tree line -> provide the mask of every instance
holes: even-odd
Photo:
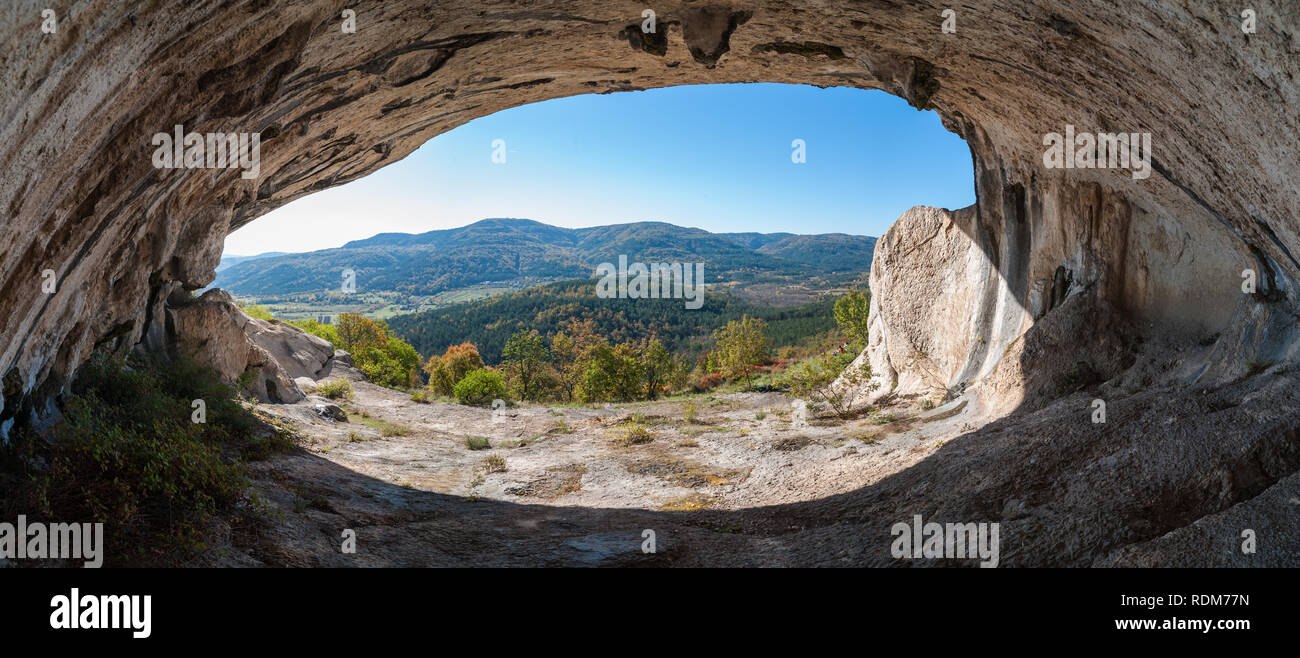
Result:
[[[705,358],[695,359],[671,352],[656,335],[637,341],[613,342],[599,333],[593,319],[572,319],[549,336],[533,328],[512,333],[502,350],[499,366],[487,366],[476,346],[467,341],[447,348],[442,355],[433,355],[424,366],[431,395],[454,397],[462,403],[481,404],[498,398],[542,402],[597,402],[653,399],[686,388],[712,371],[730,378],[742,378],[770,359],[771,342],[763,319],[746,317],[730,322],[713,333],[715,345]]]
[[[324,325],[312,320],[294,321],[295,325],[330,341],[353,356],[354,364],[375,384],[402,389],[422,388],[416,398],[449,397],[466,404],[486,404],[496,399],[541,402],[617,402],[655,398],[686,390],[706,390],[726,382],[749,381],[755,372],[772,363],[775,342],[767,319],[746,314],[722,324],[707,335],[707,347],[699,354],[673,349],[654,332],[634,339],[609,336],[594,317],[569,317],[550,332],[524,327],[509,334],[490,365],[477,344],[464,339],[423,360],[411,344],[393,334],[386,322],[344,312],[336,325]],[[831,396],[831,385],[866,343],[870,293],[853,291],[828,304],[832,321],[846,341],[831,355],[818,354],[791,367],[781,386],[799,395],[838,407],[840,400]]]
[[[730,294],[707,294],[703,308],[688,311],[680,299],[597,299],[591,281],[572,281],[541,286],[488,299],[389,319],[394,332],[414,345],[421,354],[439,353],[454,345],[469,341],[479,348],[486,363],[497,364],[508,339],[517,332],[535,329],[546,337],[563,330],[571,319],[590,320],[596,331],[614,343],[635,343],[648,336],[656,336],[670,352],[699,355],[709,350],[713,331],[729,322],[746,316],[764,320],[774,348],[784,347],[836,329],[832,308],[835,300],[829,298],[793,307],[775,308],[752,304]]]

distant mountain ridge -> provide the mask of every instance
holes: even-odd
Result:
[[[832,285],[866,277],[876,237],[841,234],[799,235],[787,233],[717,233],[660,222],[641,222],[572,229],[553,226],[527,219],[491,218],[457,228],[435,230],[417,234],[383,233],[333,249],[248,258],[221,267],[214,285],[238,295],[275,295],[338,290],[343,269],[355,269],[357,289],[396,291],[413,295],[429,295],[480,283],[521,279],[567,279],[592,277],[595,265],[626,255],[631,262],[704,262],[708,282],[815,278]]]
[[[220,272],[241,262],[276,256],[284,255],[288,252],[267,252],[259,254],[245,256],[237,255],[223,255],[215,271]]]

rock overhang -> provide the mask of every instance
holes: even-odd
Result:
[[[1063,266],[1125,320],[1144,326],[1217,332],[1223,344],[1207,369],[1225,375],[1242,359],[1295,359],[1296,276],[1300,275],[1300,115],[1300,33],[1280,2],[1260,2],[1257,33],[1243,34],[1239,20],[1207,2],[1126,7],[1086,0],[1035,3],[974,2],[957,9],[955,33],[943,31],[942,3],[887,4],[823,3],[814,9],[779,2],[669,2],[656,7],[656,37],[627,31],[645,20],[640,2],[558,1],[522,4],[390,2],[356,11],[356,32],[346,32],[338,3],[179,5],[123,10],[108,0],[56,9],[58,31],[42,33],[40,11],[21,12],[6,26],[0,108],[0,210],[0,280],[0,365],[5,383],[0,420],[13,419],[19,399],[41,409],[94,348],[126,349],[143,339],[172,289],[209,283],[224,234],[297,197],[363,177],[458,124],[513,106],[564,96],[716,82],[782,82],[885,90],[938,113],[972,147],[978,200],[967,225],[972,241],[988,260],[989,317],[977,323],[1010,338],[1037,322],[1043,285]],[[150,165],[150,136],[177,125],[190,131],[257,132],[262,137],[260,178],[244,181],[236,170],[158,170]],[[1043,168],[1043,136],[1070,125],[1096,132],[1148,132],[1153,140],[1152,176],[1137,182],[1120,170]],[[1261,289],[1255,296],[1240,293],[1240,272],[1255,269]],[[994,349],[976,370],[988,373],[1002,354]],[[53,293],[41,292],[50,271],[57,286]]]

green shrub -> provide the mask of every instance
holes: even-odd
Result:
[[[588,364],[577,390],[578,399],[589,402],[617,400],[623,401],[641,398],[644,389],[644,365],[635,350],[628,344],[613,346],[602,344],[590,349]]]
[[[404,388],[414,383],[420,362],[419,355],[409,343],[394,337],[389,337],[383,347],[368,347],[353,355],[355,365],[372,383],[391,388]]]
[[[53,453],[48,477],[39,488],[45,511],[73,509],[72,517],[94,519],[118,527],[131,523],[136,517],[161,515],[181,525],[234,502],[246,484],[239,467],[221,460],[220,445],[207,442],[202,424],[186,423],[174,418],[157,418],[147,425],[128,425],[115,418],[103,401],[92,395],[71,400],[61,421],[50,437],[60,445]]]
[[[725,326],[714,331],[713,335],[716,342],[714,350],[709,353],[707,362],[710,371],[719,372],[731,379],[748,378],[756,368],[769,361],[771,341],[766,335],[767,324],[763,319],[744,316],[741,320],[728,322]]]
[[[484,437],[471,436],[466,438],[466,447],[471,450],[477,450],[490,449],[491,447],[489,439]]]
[[[315,320],[309,319],[291,321],[290,323],[308,333],[324,339],[337,347],[340,342],[337,328],[333,325],[323,324]]]
[[[344,379],[335,379],[318,383],[316,387],[316,392],[330,399],[347,399],[352,397],[354,390],[350,382]]]
[[[335,346],[350,353],[356,366],[372,383],[391,388],[406,388],[418,383],[418,371],[420,367],[420,356],[409,343],[390,334],[388,326],[383,320],[374,320],[355,313],[341,313],[336,329],[338,340]]]
[[[201,539],[212,515],[235,513],[249,485],[244,459],[263,457],[291,446],[284,429],[263,424],[240,403],[234,388],[222,382],[217,373],[184,359],[163,365],[141,360],[127,362],[97,354],[77,372],[73,392],[64,402],[61,419],[40,438],[25,429],[17,432],[14,450],[24,457],[26,476],[12,489],[0,480],[0,505],[5,513],[23,513],[35,520],[105,524],[108,560],[112,564],[139,564],[183,558],[202,547]],[[202,400],[203,417],[198,420],[196,400]],[[44,469],[29,465],[44,462]]]
[[[855,347],[866,345],[868,341],[869,327],[869,311],[871,294],[869,290],[851,290],[836,301],[833,310],[836,321],[841,330]],[[861,351],[856,349],[850,351]]]
[[[273,319],[272,313],[266,306],[251,304],[246,306],[240,303],[240,307],[246,315],[253,318],[268,321]]]
[[[441,396],[450,396],[454,394],[454,386],[470,372],[485,367],[482,358],[473,344],[467,342],[448,347],[442,356],[432,355],[423,368],[429,376],[428,388],[433,394]]]
[[[549,362],[550,356],[544,340],[537,330],[526,332],[521,330],[509,338],[502,352],[502,362],[511,374],[512,380],[517,384],[520,400],[533,400],[538,398],[542,388],[539,384],[544,370]]]
[[[459,403],[473,405],[490,403],[494,399],[504,399],[506,395],[506,386],[502,377],[498,372],[486,369],[479,369],[470,372],[459,382],[454,387],[454,396]]]
[[[853,415],[851,403],[858,387],[868,384],[871,374],[868,364],[852,365],[855,358],[851,352],[843,354],[814,356],[791,367],[786,374],[791,394],[798,398],[806,400],[814,410],[826,406],[839,417],[847,419]],[[834,385],[837,380],[841,381],[840,387]]]

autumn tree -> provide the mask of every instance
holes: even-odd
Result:
[[[729,379],[749,378],[754,369],[768,361],[771,342],[766,336],[766,324],[761,318],[752,318],[746,315],[741,320],[731,321],[714,332],[716,345],[708,360],[710,369],[720,372]]]
[[[688,384],[692,371],[695,366],[695,362],[690,356],[679,354],[673,356],[673,368],[669,375],[668,382],[668,389],[672,391],[684,389]]]
[[[448,396],[453,394],[455,385],[463,379],[469,372],[482,368],[484,364],[476,347],[471,343],[466,342],[448,347],[443,355],[431,357],[424,367],[425,372],[429,375],[429,388],[434,394]]]
[[[363,316],[357,313],[343,313],[338,316],[337,331],[339,342],[338,348],[355,355],[371,347],[383,348],[387,343],[388,335],[388,325],[383,320],[374,320]]]
[[[544,341],[538,331],[532,330],[527,332],[521,331],[514,334],[507,342],[502,353],[502,359],[510,376],[517,384],[521,400],[534,400],[539,393],[538,383],[548,363],[549,353]]]
[[[582,321],[571,319],[567,326],[552,337],[550,350],[553,366],[556,371],[556,385],[565,400],[572,401],[575,397],[576,391],[585,376],[587,363],[592,349],[606,341],[597,335],[594,322],[589,318]]]
[[[392,388],[405,388],[415,384],[420,360],[419,355],[409,343],[390,334],[386,322],[365,317],[357,313],[341,313],[337,327],[338,347],[350,353],[354,364],[372,383]]]
[[[399,338],[389,336],[382,347],[368,346],[353,355],[356,366],[372,383],[392,388],[406,388],[415,384],[421,358],[412,346]]]
[[[556,386],[562,398],[566,401],[571,401],[577,385],[580,380],[580,372],[575,366],[578,359],[578,351],[575,341],[562,331],[556,333],[551,340],[550,352],[555,373]]]
[[[677,363],[662,343],[657,337],[652,337],[645,345],[642,350],[641,363],[646,386],[646,394],[651,399],[655,399],[669,388],[674,371],[677,367]]]
[[[625,343],[617,346],[611,346],[606,343],[600,343],[590,350],[586,370],[577,390],[578,397],[585,401],[633,400],[639,398],[643,389],[643,367],[639,356],[633,346]]]

